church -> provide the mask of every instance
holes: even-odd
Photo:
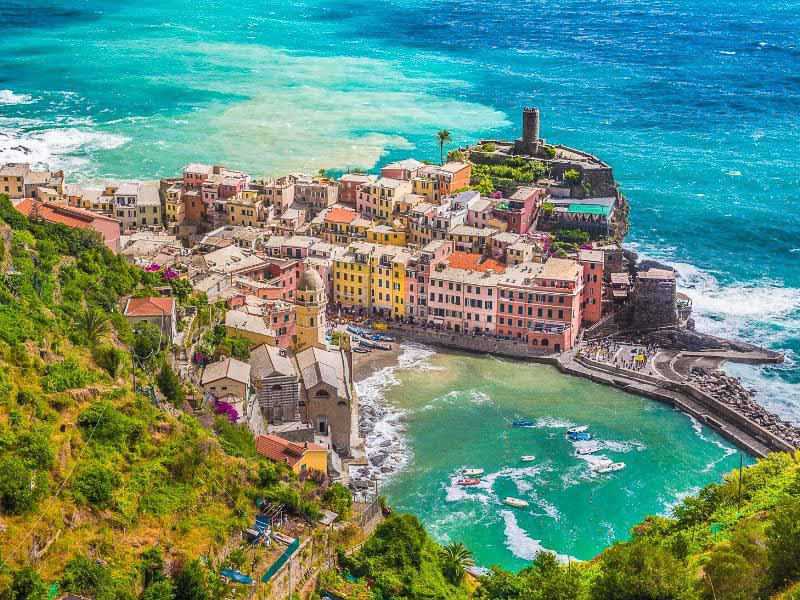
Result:
[[[319,274],[314,269],[307,269],[299,279],[296,290],[296,325],[292,350],[287,350],[264,344],[251,351],[251,382],[256,394],[248,406],[247,419],[253,435],[274,434],[291,441],[317,443],[334,450],[338,457],[331,457],[334,469],[341,472],[341,462],[363,457],[363,442],[358,437],[358,401],[353,382],[353,362],[348,336],[342,336],[341,347],[329,346],[326,342],[326,303],[325,286]]]

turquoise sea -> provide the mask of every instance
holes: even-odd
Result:
[[[561,559],[590,560],[615,540],[628,538],[630,528],[649,514],[667,514],[683,497],[739,466],[740,455],[732,445],[694,420],[668,406],[578,378],[564,376],[551,366],[457,353],[435,353],[430,348],[404,343],[398,367],[388,367],[358,383],[363,408],[387,403],[394,409],[380,418],[367,434],[368,453],[388,452],[384,466],[400,469],[395,474],[381,475],[381,491],[396,510],[416,513],[438,541],[461,541],[474,551],[477,564],[484,567],[497,564],[514,569],[522,568],[542,548],[558,553]],[[600,449],[595,455],[577,456],[575,446],[565,438],[566,428],[586,423]],[[456,485],[462,468],[483,468],[480,485],[466,488]],[[625,469],[611,474],[596,474],[591,467],[602,459],[625,463]],[[526,500],[528,508],[510,508],[501,501],[508,496]],[[509,423],[516,418],[530,419],[536,424],[528,428],[512,428]],[[533,462],[522,462],[523,455],[535,455]]]
[[[0,161],[23,160],[67,169],[77,180],[94,181],[175,174],[189,161],[220,162],[270,176],[293,170],[365,168],[410,155],[432,159],[439,157],[433,132],[446,127],[460,144],[482,136],[516,138],[522,106],[539,106],[544,138],[592,151],[610,162],[632,205],[630,245],[646,255],[671,262],[679,269],[681,287],[692,297],[699,328],[785,350],[786,364],[771,368],[730,367],[758,390],[761,403],[800,423],[800,226],[795,205],[800,182],[800,5],[794,0],[606,0],[512,0],[305,0],[301,2],[193,0],[7,0],[0,4]],[[685,467],[704,469],[712,447],[695,437],[686,419],[639,399],[614,394],[607,400],[625,415],[597,422],[613,440],[642,440],[649,450],[627,454],[658,463],[679,480]],[[487,421],[486,432],[498,431],[489,405],[468,405],[455,411],[429,411],[427,420],[408,424],[408,444],[419,447],[415,460],[422,461],[431,431],[450,431],[448,419],[465,420],[468,409]],[[585,559],[602,539],[574,519],[579,515],[550,499],[574,534],[527,531],[546,546]],[[670,488],[666,477],[637,489],[611,486],[626,507],[655,509],[700,481],[680,481]],[[542,405],[534,416],[575,419],[586,402],[610,393],[590,386],[566,400],[570,408]],[[597,505],[584,497],[585,483],[556,495],[561,463],[545,474],[545,489],[561,502]],[[497,410],[514,412],[543,375],[536,370],[529,373],[514,398],[498,389]],[[676,455],[649,438],[667,421],[676,440],[693,441]],[[545,429],[530,432],[538,453],[561,452],[560,441]],[[423,397],[389,398],[394,402],[430,404],[446,391],[430,388]],[[472,455],[465,452],[457,461],[436,467],[429,489],[434,490],[447,470]],[[454,390],[483,389],[468,369]],[[404,493],[398,477],[392,495],[407,506],[414,504]],[[729,459],[701,476],[710,481],[731,464]],[[528,442],[513,431],[511,458]],[[504,439],[487,436],[485,443],[503,449]],[[641,478],[643,469],[630,469],[623,480]],[[624,522],[613,524],[614,535],[624,535]],[[497,455],[492,470],[507,459]]]

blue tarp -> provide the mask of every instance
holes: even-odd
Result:
[[[254,583],[251,577],[245,575],[238,571],[229,569],[221,569],[220,574],[224,576],[237,583],[248,585]]]
[[[262,583],[267,583],[288,560],[291,556],[298,548],[300,544],[299,540],[295,539],[273,565],[267,571],[262,578]]]

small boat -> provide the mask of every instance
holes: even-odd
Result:
[[[358,336],[363,337],[366,335],[363,329],[362,329],[350,324],[348,324],[346,328],[348,332],[349,332]]]
[[[535,421],[528,419],[517,419],[512,421],[512,427],[530,427],[535,425]]]
[[[391,346],[383,343],[372,341],[363,337],[359,342],[360,345],[371,349],[391,350]]]
[[[462,479],[457,481],[457,485],[462,486],[472,486],[477,485],[480,483],[480,479],[476,478],[469,478],[465,479]]]
[[[588,441],[592,439],[591,434],[585,432],[583,433],[568,433],[568,437],[570,441]]]
[[[461,472],[463,476],[470,477],[481,476],[484,472],[484,470],[479,468],[464,468]]]
[[[524,455],[521,457],[521,461],[524,462],[531,462],[535,461],[535,456],[533,455]]]
[[[589,427],[588,425],[583,425],[579,426],[573,427],[567,430],[568,435],[569,434],[574,433],[582,433],[588,431]]]
[[[392,337],[381,334],[370,334],[370,338],[375,341],[386,342],[393,342],[396,340]]]
[[[528,502],[524,501],[524,500],[512,497],[507,497],[503,499],[503,503],[510,506],[520,508],[524,508],[528,506]]]
[[[353,351],[359,353],[368,353],[371,351],[367,349],[360,346],[356,346],[352,348]]]
[[[626,467],[625,463],[618,462],[616,463],[606,464],[598,466],[594,468],[595,472],[602,473],[606,473],[618,471],[622,470]]]
[[[592,454],[600,450],[600,446],[596,443],[586,445],[582,446],[576,448],[576,455],[587,455]]]

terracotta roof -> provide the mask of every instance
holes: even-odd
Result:
[[[57,223],[61,223],[70,227],[81,228],[92,228],[92,222],[96,220],[115,221],[114,219],[97,214],[90,211],[59,204],[38,201],[34,199],[27,198],[22,200],[15,205],[16,210],[26,216],[30,216],[36,211],[38,217],[50,222]]]
[[[125,316],[158,316],[166,314],[171,315],[173,311],[175,302],[173,298],[154,297],[146,297],[142,298],[130,298],[127,303],[124,311]]]
[[[468,270],[483,272],[491,270],[496,273],[503,273],[506,269],[505,265],[492,258],[486,257],[481,254],[459,252],[458,251],[450,254],[447,258],[449,268]]]
[[[332,208],[324,217],[325,221],[341,223],[350,223],[357,217],[357,213],[354,211],[341,208]]]
[[[258,453],[268,458],[277,462],[283,462],[292,467],[301,460],[307,451],[327,451],[326,447],[311,443],[299,443],[290,441],[275,435],[259,435],[256,441],[256,446]]]

